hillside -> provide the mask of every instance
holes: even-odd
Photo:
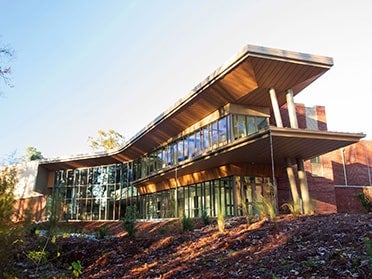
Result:
[[[372,278],[372,214],[333,214],[296,217],[287,215],[278,217],[275,222],[261,221],[248,225],[243,218],[227,219],[224,233],[219,232],[215,223],[204,227],[200,220],[195,224],[196,230],[183,232],[179,220],[171,220],[160,222],[145,222],[137,224],[137,234],[135,238],[130,238],[121,229],[120,223],[99,224],[100,228],[89,228],[101,232],[102,239],[78,236],[58,237],[54,248],[61,254],[58,258],[50,260],[38,269],[38,274],[47,274],[49,279],[60,274],[74,261],[80,260],[82,268],[81,278]],[[34,273],[35,268],[26,264],[26,259],[20,257],[18,264],[24,275]],[[30,239],[29,248],[40,240]]]

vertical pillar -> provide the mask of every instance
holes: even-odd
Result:
[[[297,163],[298,175],[300,187],[302,201],[303,203],[303,209],[305,214],[309,214],[312,213],[312,210],[310,202],[310,197],[309,193],[307,180],[306,175],[306,173],[304,169],[304,160],[302,159],[296,159]]]
[[[299,195],[297,189],[294,173],[292,168],[290,159],[288,158],[286,158],[286,166],[287,174],[290,186],[292,197],[294,205],[294,211],[298,212],[300,209],[300,204]]]
[[[277,98],[276,93],[274,88],[270,88],[269,92],[270,96],[275,119],[277,127],[283,127],[282,119],[280,113],[280,111]]]
[[[286,92],[286,97],[288,109],[288,111],[290,123],[291,128],[298,128],[298,123],[297,118],[295,105],[293,97],[293,93],[292,89],[288,89]]]
[[[175,169],[175,206],[174,211],[175,209],[174,215],[177,219],[179,217],[178,210],[178,181],[177,166]]]
[[[238,182],[238,176],[234,176],[233,179],[232,183],[233,191],[233,197],[234,203],[233,201],[234,214],[232,215],[237,216],[241,216],[240,211],[239,213],[239,208],[241,208],[241,194],[240,196],[241,190],[241,185],[240,176]]]

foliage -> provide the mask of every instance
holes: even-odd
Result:
[[[136,220],[138,216],[138,212],[136,206],[134,205],[130,206],[127,206],[126,209],[125,215],[122,221],[124,230],[127,232],[130,237],[135,237],[136,228],[135,227]]]
[[[209,217],[207,211],[205,210],[202,211],[202,217],[201,215],[203,222],[204,225],[209,225],[210,223]]]
[[[47,235],[38,235],[33,241],[33,246],[26,246],[24,240],[17,240],[14,244],[18,244],[16,248],[29,260],[29,271],[33,271],[32,278],[42,278],[44,277],[41,271],[41,267],[46,267],[44,266],[49,265],[58,258],[61,256],[60,248],[57,244],[57,238],[54,234],[53,236]]]
[[[17,172],[15,167],[5,167],[2,169],[0,169],[0,232],[7,228],[7,227],[11,222],[11,217],[13,213],[15,199],[14,196],[14,189],[16,185],[17,181]]]
[[[40,160],[44,158],[41,152],[39,151],[34,147],[29,146],[26,150],[25,161],[29,161]]]
[[[96,138],[90,137],[89,136],[88,141],[92,149],[98,151],[102,150],[107,151],[113,150],[118,148],[124,143],[125,139],[123,136],[114,130],[111,129],[107,131],[99,130],[98,131],[98,135]]]
[[[14,211],[14,204],[15,200],[14,195],[14,189],[17,182],[17,173],[15,167],[5,167],[0,170],[0,261],[2,265],[2,271],[0,274],[0,278],[7,270],[9,271],[12,267],[11,258],[12,256],[10,252],[13,244],[20,235],[21,233],[18,227],[12,222],[12,218]]]
[[[104,239],[109,233],[109,227],[107,225],[103,225],[101,226],[97,229],[97,233],[96,233],[98,238],[100,239]]]
[[[270,196],[265,196],[261,195],[260,197],[260,201],[257,206],[261,218],[269,218],[270,221],[274,221],[276,218],[276,214],[275,203],[274,199]]]
[[[191,218],[187,217],[184,214],[181,220],[182,228],[183,231],[192,231],[194,229],[194,225]]]
[[[74,277],[78,278],[81,274],[82,272],[82,268],[81,261],[79,260],[72,262],[69,268],[69,270],[71,270]]]
[[[47,261],[47,252],[44,250],[39,251],[33,250],[27,252],[27,258],[28,258],[34,262],[37,267],[41,262],[41,264],[45,264]]]
[[[52,193],[47,199],[46,211],[48,220],[48,222],[46,223],[49,234],[53,235],[56,230],[58,230],[58,223],[60,219],[61,203],[62,198],[57,188],[54,188]]]
[[[372,196],[367,194],[369,193],[366,191],[357,195],[358,198],[361,202],[364,209],[368,212],[372,212]]]
[[[364,240],[365,245],[368,258],[368,264],[370,269],[372,269],[372,242],[367,236]]]

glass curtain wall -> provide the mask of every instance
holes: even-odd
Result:
[[[217,216],[219,207],[221,207],[225,216],[234,216],[235,214],[234,210],[233,177],[228,177],[226,178],[199,183],[177,188],[178,203],[177,201],[178,208],[176,209],[175,196],[175,189],[160,192],[141,196],[142,204],[145,208],[145,210],[141,211],[141,218],[147,219],[158,218],[164,218],[175,217],[175,209],[178,210],[178,216],[195,217],[201,217],[204,211],[209,216]]]
[[[69,220],[115,220],[123,218],[126,206],[136,204],[140,211],[142,218],[164,218],[177,216],[176,209],[179,217],[183,214],[189,217],[199,217],[204,210],[209,216],[216,216],[220,205],[226,216],[236,215],[236,205],[234,208],[233,178],[225,178],[181,187],[176,190],[171,190],[144,196],[140,198],[133,183],[157,172],[172,167],[221,147],[231,142],[250,135],[262,129],[267,128],[268,118],[244,115],[226,115],[146,155],[133,161],[119,164],[72,170],[61,170],[56,172],[53,193],[59,205],[60,219]],[[244,195],[247,205],[251,212],[254,212],[254,203],[260,198],[260,193],[264,193],[264,189],[247,182],[245,177],[246,188]],[[264,183],[255,182],[255,185],[264,185]],[[175,202],[176,195],[179,199]]]
[[[129,184],[130,172],[127,164],[115,164],[117,165],[102,166],[85,169],[68,170],[68,171],[63,170],[56,172],[55,179],[55,186],[53,190],[53,197],[58,204],[59,212],[59,219],[64,220],[113,220],[120,219],[124,213],[122,209],[129,205],[137,202],[136,198],[138,195],[136,188]]]
[[[135,187],[130,186],[129,180],[128,164],[120,164],[101,167],[97,167],[86,169],[57,172],[56,179],[59,184],[54,190],[56,199],[59,203],[60,213],[58,217],[62,220],[118,220],[123,218],[126,207],[135,204],[139,213],[139,218],[144,219],[173,218],[177,216],[196,217],[201,217],[204,211],[208,216],[217,217],[220,208],[225,216],[239,216],[244,215],[257,216],[264,199],[273,199],[273,186],[269,177],[234,176],[183,186],[178,188],[145,195],[138,195]],[[176,196],[177,191],[177,203],[175,202]]]
[[[237,176],[235,179],[237,202],[236,209],[237,207],[237,215],[241,215],[258,216],[263,207],[262,206],[264,201],[267,203],[273,203],[274,199],[274,190],[272,180],[272,178],[266,177]]]
[[[235,140],[248,136],[268,127],[268,123],[267,118],[254,116],[230,114],[214,121],[189,134],[178,139],[156,150],[139,160],[142,164],[142,168],[137,169],[135,180],[146,177],[147,176],[170,167],[178,165],[187,160],[191,160],[196,157],[221,147]]]

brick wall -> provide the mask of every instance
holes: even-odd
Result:
[[[297,103],[295,104],[298,126],[301,129],[314,129],[308,125],[309,121],[316,122],[315,129],[325,131],[327,130],[326,116],[325,111],[325,106],[304,107],[306,105]],[[282,118],[283,127],[290,127],[290,124],[287,104],[284,104],[280,109],[281,118]],[[270,120],[270,124],[276,126],[275,116],[271,115]]]
[[[321,213],[346,212],[363,212],[364,210],[357,196],[369,185],[368,191],[372,192],[372,141],[360,141],[360,142],[332,152],[320,156],[320,163],[305,162],[305,167],[310,195],[316,205],[316,212]],[[307,108],[302,104],[296,104],[296,109],[298,124],[300,129],[304,129],[316,127],[319,130],[327,131],[327,126],[325,106],[315,106],[312,108]],[[278,189],[278,200],[279,206],[284,203],[292,200],[287,175],[284,167],[277,179]],[[283,105],[280,110],[284,127],[290,127],[287,106]],[[271,124],[275,125],[274,117],[271,117]],[[294,173],[297,174],[296,165],[293,165]],[[297,193],[301,194],[299,188]],[[297,187],[299,184],[297,179]]]

